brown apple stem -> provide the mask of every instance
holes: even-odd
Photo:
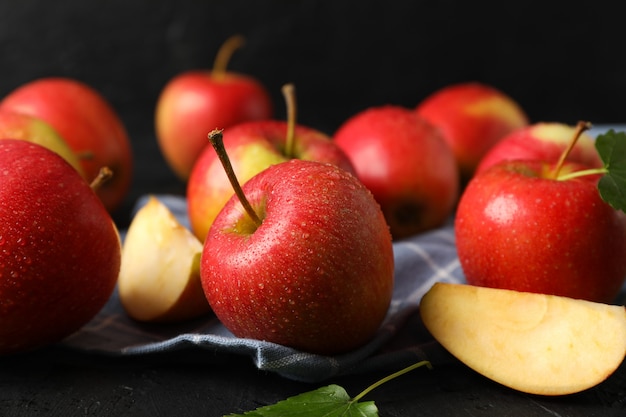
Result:
[[[553,179],[557,179],[562,167],[573,148],[576,144],[579,138],[583,132],[591,128],[592,126],[590,122],[583,121],[579,121],[576,126],[574,134],[568,146],[560,156],[559,160],[555,166],[552,176]]]
[[[223,77],[226,72],[228,64],[235,50],[239,49],[245,42],[245,38],[241,35],[233,35],[224,42],[218,51],[215,58],[213,66],[212,73],[213,77],[218,78]]]
[[[295,138],[295,129],[297,114],[297,108],[295,96],[295,88],[293,84],[289,83],[284,85],[282,88],[282,92],[286,103],[287,113],[287,133],[284,153],[286,157],[290,158],[290,159],[294,157]]]
[[[102,167],[99,171],[97,176],[93,180],[90,184],[90,188],[95,191],[99,189],[103,184],[107,182],[112,178],[113,174],[112,170],[107,167]]]
[[[235,193],[239,199],[246,212],[256,225],[260,226],[262,222],[246,197],[237,178],[227,153],[223,141],[223,130],[219,129],[215,129],[208,134],[208,137],[211,144],[216,152],[219,159],[223,166],[227,176]]]

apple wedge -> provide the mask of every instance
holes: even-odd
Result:
[[[203,245],[188,229],[181,225],[168,208],[155,197],[151,196],[146,203],[135,215],[127,231],[122,250],[122,259],[118,285],[120,300],[127,314],[138,321],[157,322],[170,322],[187,320],[207,313],[211,310],[202,288],[200,278],[200,259]]]
[[[482,287],[460,284],[436,283],[421,299],[420,312],[425,325],[435,339],[455,357],[477,372],[501,384],[522,392],[543,395],[564,395],[578,392],[594,386],[603,381],[621,364],[626,354],[626,312],[625,307],[556,296]]]

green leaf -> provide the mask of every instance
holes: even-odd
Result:
[[[605,166],[607,173],[599,180],[598,187],[602,199],[616,209],[626,212],[626,132],[616,132],[612,129],[607,132],[598,136],[595,143],[596,148]]]
[[[288,398],[273,405],[264,406],[241,414],[231,414],[224,417],[281,417],[285,416],[296,417],[378,417],[378,410],[373,401],[359,402],[363,397],[381,385],[389,381],[420,367],[425,366],[432,370],[432,366],[429,361],[424,360],[406,367],[375,382],[354,398],[350,398],[344,388],[334,384]]]
[[[351,399],[343,387],[334,384],[291,397],[275,404],[261,407],[253,411],[246,412],[243,414],[231,414],[227,417],[281,417],[285,416],[296,417],[378,417],[378,410],[373,401],[363,402],[358,402]]]

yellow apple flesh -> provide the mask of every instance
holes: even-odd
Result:
[[[501,384],[522,392],[543,395],[564,395],[579,392],[597,385],[613,373],[622,362],[626,354],[626,311],[624,307],[550,295],[529,293],[459,284],[436,283],[421,300],[420,311],[424,324],[436,340],[459,360],[479,373]]]
[[[210,307],[202,289],[199,269],[202,244],[188,229],[181,225],[168,208],[153,195],[135,215],[128,229],[122,250],[122,260],[118,286],[120,301],[129,316],[139,321],[158,322],[174,322],[193,318],[210,312]]]

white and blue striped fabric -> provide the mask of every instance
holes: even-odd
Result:
[[[463,276],[456,254],[452,224],[394,244],[395,270],[395,286],[393,298],[387,317],[377,334],[369,343],[357,350],[342,355],[330,357],[306,353],[283,346],[262,341],[234,337],[213,315],[180,324],[150,325],[135,322],[125,314],[116,292],[97,316],[79,331],[62,342],[63,347],[99,354],[125,356],[180,352],[183,356],[188,349],[205,349],[217,354],[238,354],[250,357],[259,369],[275,372],[292,379],[310,382],[321,381],[337,375],[381,369],[397,370],[414,362],[441,354],[440,349],[419,327],[418,310],[419,302],[424,293],[437,281],[462,282]],[[176,196],[155,195],[187,226],[185,199]],[[137,205],[137,209],[145,203],[147,198],[142,198]],[[407,328],[412,318],[416,329]],[[399,340],[404,332],[407,340]],[[425,340],[420,344],[420,337]]]

